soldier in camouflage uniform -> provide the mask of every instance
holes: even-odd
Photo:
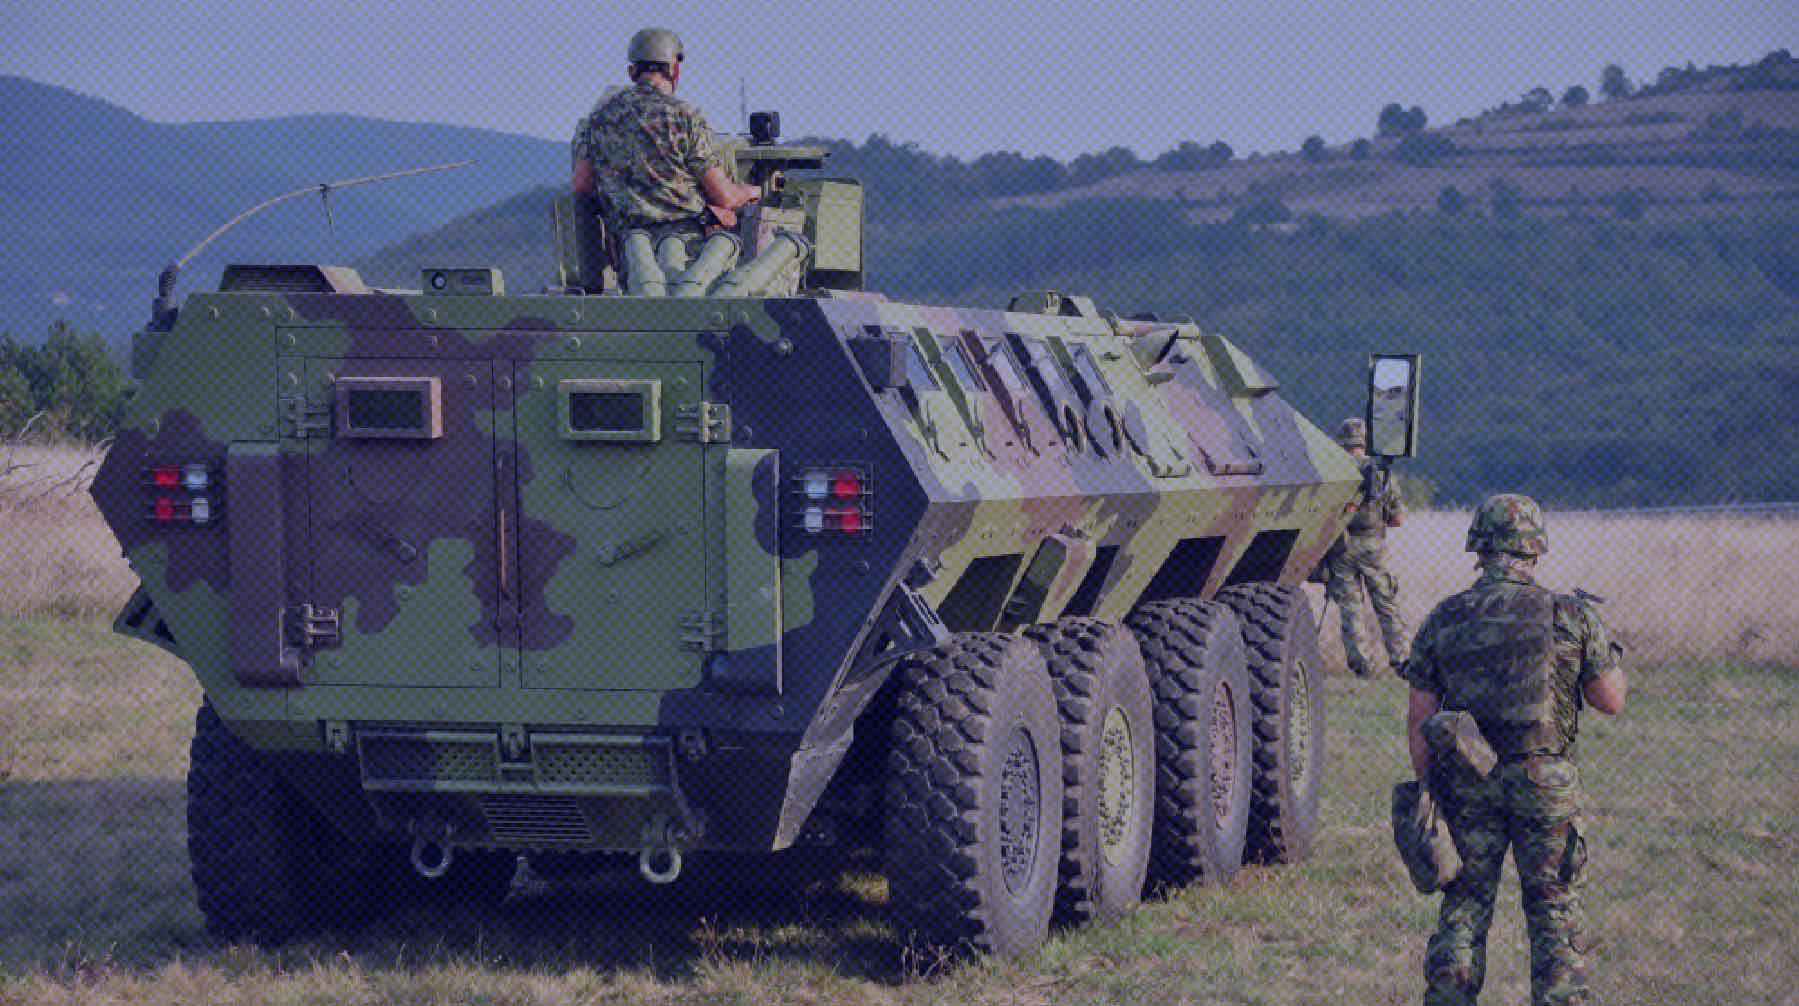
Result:
[[[657,241],[667,234],[698,236],[705,230],[709,206],[722,223],[732,224],[734,211],[760,198],[760,189],[734,181],[724,168],[710,124],[698,108],[675,97],[684,56],[680,39],[671,31],[652,27],[635,33],[628,47],[630,86],[610,90],[578,124],[572,145],[573,189],[577,196],[597,195],[604,201],[607,224],[616,239],[633,229],[647,229]]]
[[[1623,710],[1628,689],[1616,649],[1584,595],[1558,595],[1532,581],[1536,559],[1548,549],[1539,508],[1529,497],[1506,494],[1487,499],[1476,513],[1465,546],[1479,556],[1480,577],[1473,587],[1438,604],[1421,627],[1401,675],[1412,685],[1408,715],[1410,753],[1419,778],[1428,780],[1444,812],[1465,866],[1444,892],[1438,930],[1429,943],[1425,965],[1427,1006],[1475,1003],[1484,981],[1486,941],[1507,846],[1514,850],[1529,938],[1534,1005],[1589,1002],[1577,912],[1587,848],[1581,832],[1581,791],[1575,744],[1582,701],[1605,714]],[[1422,724],[1440,709],[1468,711],[1498,756],[1498,765],[1484,778],[1431,752]]]
[[[1397,579],[1387,567],[1385,541],[1387,528],[1401,526],[1406,515],[1400,492],[1385,472],[1371,468],[1373,461],[1367,457],[1367,435],[1364,421],[1353,417],[1342,422],[1337,435],[1340,445],[1356,458],[1364,473],[1363,495],[1346,531],[1325,556],[1326,597],[1339,606],[1344,649],[1349,668],[1359,677],[1368,677],[1372,671],[1362,634],[1361,601],[1364,584],[1393,668],[1398,669],[1405,659],[1404,625],[1398,610]]]

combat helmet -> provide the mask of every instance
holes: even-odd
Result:
[[[1336,440],[1345,450],[1357,448],[1367,450],[1367,433],[1365,421],[1358,417],[1351,417],[1344,420],[1339,426],[1336,432]]]
[[[675,32],[665,28],[652,27],[639,30],[631,38],[628,47],[628,60],[632,63],[660,63],[672,66],[683,60],[684,52],[681,40]]]
[[[1549,551],[1541,507],[1528,496],[1507,493],[1490,496],[1475,511],[1466,539],[1466,550],[1472,552],[1493,552],[1527,556],[1540,556]]]

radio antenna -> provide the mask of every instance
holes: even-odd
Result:
[[[182,270],[215,241],[242,223],[273,207],[310,194],[320,194],[329,227],[334,229],[330,200],[331,193],[339,190],[461,169],[476,164],[474,160],[464,160],[307,186],[264,201],[244,210],[213,231],[181,257],[163,268],[158,279],[158,290],[152,306],[152,325],[172,311],[174,290]]]

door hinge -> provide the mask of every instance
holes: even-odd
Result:
[[[285,436],[295,439],[328,438],[331,431],[330,409],[322,403],[315,403],[302,396],[284,396],[279,400]]]
[[[682,615],[679,621],[683,648],[700,652],[713,652],[722,648],[725,640],[725,625],[722,613],[713,609],[703,609]]]
[[[289,645],[309,649],[340,642],[340,617],[337,609],[309,604],[300,604],[287,609],[286,626]]]
[[[679,437],[704,444],[728,442],[731,438],[730,409],[728,405],[701,401],[695,404],[680,407],[676,414],[677,421],[676,432]]]

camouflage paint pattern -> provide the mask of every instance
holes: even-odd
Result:
[[[1302,580],[1338,535],[1360,480],[1352,459],[1292,408],[1242,349],[1192,326],[1123,322],[1091,312],[1040,314],[927,307],[845,292],[775,299],[437,295],[403,292],[301,292],[275,284],[189,297],[172,329],[139,337],[142,386],[93,491],[143,584],[120,631],[174,642],[231,728],[280,760],[320,806],[347,791],[366,795],[357,827],[403,828],[424,819],[458,821],[458,842],[514,848],[635,849],[643,823],[678,816],[693,847],[770,849],[794,842],[854,739],[856,721],[887,676],[895,613],[921,603],[953,631],[1019,628],[1074,613],[1119,619],[1145,598],[1211,595],[1227,583]],[[813,533],[805,527],[806,473],[857,472],[862,531]],[[208,526],[154,521],[156,502],[205,495],[220,518]],[[906,380],[888,387],[857,352],[871,338],[899,353]],[[203,464],[211,481],[195,493],[151,484],[155,468]]]
[[[1474,1003],[1485,977],[1485,944],[1506,849],[1514,849],[1531,947],[1533,1003],[1575,1003],[1587,1001],[1578,911],[1586,848],[1579,826],[1580,782],[1575,742],[1584,686],[1618,667],[1618,655],[1591,605],[1577,596],[1556,595],[1532,582],[1528,562],[1488,555],[1476,586],[1437,605],[1422,625],[1402,674],[1415,688],[1438,696],[1443,709],[1469,711],[1501,761],[1486,780],[1447,759],[1433,763],[1432,787],[1444,809],[1465,866],[1459,878],[1445,890],[1437,933],[1431,939],[1426,961],[1426,1003]]]

